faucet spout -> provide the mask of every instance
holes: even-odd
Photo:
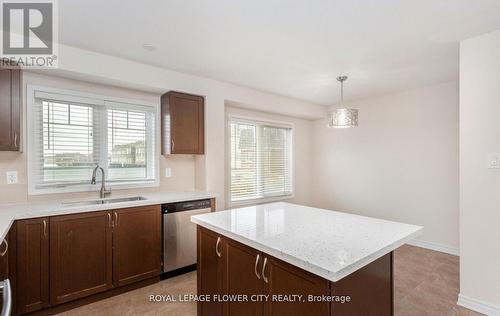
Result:
[[[102,176],[101,181],[100,198],[105,198],[106,196],[111,194],[111,189],[106,189],[105,186],[105,172],[103,168],[98,165],[94,168],[92,175],[91,182],[91,184],[95,185],[96,183],[96,175],[98,170],[100,170]]]

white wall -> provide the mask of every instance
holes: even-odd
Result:
[[[461,43],[460,62],[460,241],[461,247],[460,270],[460,284],[461,298],[478,300],[484,303],[496,306],[496,315],[500,315],[500,169],[487,169],[487,153],[500,153],[500,30],[482,36],[466,40]]]
[[[104,84],[159,94],[173,90],[205,96],[205,130],[206,144],[204,157],[195,158],[196,162],[194,166],[195,179],[194,184],[196,189],[203,189],[218,193],[220,197],[217,204],[217,209],[224,209],[224,189],[225,175],[224,156],[224,111],[225,101],[232,101],[250,105],[254,110],[271,112],[296,117],[308,119],[316,119],[324,116],[326,112],[325,107],[298,100],[214,80],[186,74],[136,62],[67,46],[59,45],[59,70],[39,70],[41,74],[58,76],[92,82],[96,84]],[[23,159],[21,155],[14,153],[7,153],[2,160],[5,168],[9,168],[13,160]],[[5,196],[4,192],[0,191],[1,199]]]
[[[226,120],[229,115],[236,115],[263,120],[275,121],[288,123],[293,125],[293,175],[294,197],[285,201],[292,203],[307,205],[312,205],[311,196],[311,173],[313,161],[312,158],[312,130],[313,122],[309,120],[280,115],[273,114],[265,112],[252,110],[247,108],[236,107],[231,103],[234,106],[226,106]],[[225,165],[227,166],[228,162],[226,157]],[[226,146],[228,146],[227,141],[227,134],[226,137]],[[230,185],[226,182],[226,188]]]
[[[449,82],[359,101],[353,103],[352,107],[359,109],[359,127],[350,129],[327,129],[325,120],[318,120],[314,125],[313,175],[312,200],[317,206],[424,226],[424,233],[419,237],[420,241],[427,242],[426,246],[436,246],[448,251],[458,253],[459,240],[458,225],[458,142],[458,82]]]

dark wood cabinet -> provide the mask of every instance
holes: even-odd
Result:
[[[21,110],[21,106],[20,89],[21,85],[19,69],[0,69],[0,151],[20,151],[20,134],[21,124],[20,120]]]
[[[265,283],[264,290],[265,294],[270,296],[277,295],[299,295],[306,300],[309,295],[319,296],[323,295],[327,296],[330,292],[329,282],[327,280],[270,256],[265,256],[266,264],[263,270],[263,277]],[[265,315],[271,316],[288,315],[306,316],[313,315],[324,316],[329,315],[329,302],[309,302],[305,303],[300,301],[284,302],[269,300],[264,303],[265,307]]]
[[[162,155],[175,154],[204,154],[204,97],[171,91],[165,94],[161,98],[162,146]]]
[[[198,226],[197,233],[197,288],[198,294],[205,294],[213,296],[223,294],[223,270],[224,266],[223,262],[224,248],[224,241],[221,236],[211,231]],[[213,315],[222,315],[222,311],[223,304],[211,301],[209,302],[199,302],[197,306],[198,310],[198,315],[210,316]]]
[[[161,262],[162,258],[161,245],[161,209],[159,205],[141,207],[117,210],[113,212],[113,276],[115,286],[120,286],[161,275]]]
[[[63,303],[107,290],[113,287],[112,276],[112,211],[102,211],[50,217],[50,301],[52,305]]]
[[[0,280],[4,280],[8,278],[9,276],[9,245],[8,236],[6,236],[4,240],[0,240]]]
[[[262,279],[261,270],[262,264],[264,259],[262,253],[242,244],[226,238],[224,245],[224,273],[223,286],[225,294],[232,295],[245,295],[250,298],[253,295],[259,295],[263,294],[264,283]],[[263,303],[249,300],[247,301],[232,301],[224,304],[224,311],[223,315],[239,315],[258,316],[263,314]]]
[[[49,314],[58,312],[159,281],[162,267],[162,214],[160,205],[146,206],[105,211],[89,212],[14,221],[5,242],[0,244],[0,279],[10,278],[13,296],[13,315],[37,312]],[[215,277],[222,279],[222,266]],[[206,267],[211,270],[211,264]]]
[[[198,302],[198,315],[206,316],[221,315],[227,316],[238,315],[261,315],[270,316],[293,315],[301,316],[320,315],[393,315],[393,293],[392,252],[336,282],[333,282],[247,246],[202,227],[198,226],[198,295],[209,295],[220,294],[229,295],[230,299],[217,304]],[[241,295],[241,299],[235,301],[236,295]],[[310,302],[309,295],[317,299]]]
[[[17,252],[16,269],[17,284],[16,288],[17,296],[17,310],[18,314],[32,312],[49,306],[49,218],[45,217],[18,221],[16,225],[17,233],[17,237],[16,248]]]
[[[303,295],[303,299],[310,295],[330,295],[330,286],[328,281],[233,240],[221,236],[214,232],[198,226],[198,295],[227,295],[234,297],[241,295],[248,300],[243,300],[211,303],[203,302],[198,302],[198,315],[222,315],[226,316],[235,315],[328,315],[330,310],[329,302],[318,303],[288,302],[276,302],[271,299],[273,295]],[[267,301],[261,298],[265,296],[269,297]]]
[[[331,295],[349,295],[353,300],[348,304],[332,303],[331,307],[333,315],[372,315],[376,316],[393,315],[393,253],[391,252],[339,281],[332,284]]]

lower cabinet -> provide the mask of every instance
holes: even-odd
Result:
[[[254,249],[229,239],[226,239],[223,244],[224,267],[223,286],[225,294],[232,295],[247,295],[247,296],[264,294],[264,284],[261,269],[263,261],[263,254]],[[224,315],[239,315],[258,316],[263,314],[263,306],[261,302],[253,302],[250,300],[247,302],[229,302],[224,305]]]
[[[113,211],[114,226],[113,239],[113,277],[115,286],[121,286],[160,275],[161,271],[162,252],[161,247],[161,206],[155,205]]]
[[[279,302],[271,299],[273,295],[303,295],[303,299],[307,299],[307,295],[330,295],[330,285],[328,281],[296,267],[235,241],[221,236],[198,225],[198,295],[211,295],[215,294],[226,295],[246,295],[247,301],[230,301],[216,303],[198,302],[198,314],[203,316],[222,315],[226,316],[233,315],[295,315],[299,316],[324,315],[329,315],[330,307],[328,302],[312,303],[305,304],[301,301],[293,302]],[[269,300],[261,299],[265,294]],[[261,295],[259,300],[257,295]]]
[[[50,301],[52,305],[63,303],[110,289],[113,285],[112,280],[112,226],[111,211],[103,211],[50,217]]]
[[[302,299],[307,299],[308,294],[317,296],[324,295],[329,295],[330,289],[329,281],[320,277],[272,257],[265,257],[266,264],[262,272],[265,284],[264,288],[264,292],[269,295],[301,295]],[[329,304],[325,302],[309,302],[305,304],[301,302],[292,303],[288,302],[281,302],[269,300],[265,303],[264,314],[276,316],[281,315],[329,315]]]
[[[331,303],[332,315],[368,315],[381,316],[394,314],[393,303],[393,253],[391,252],[360,269],[356,272],[332,284],[331,295],[348,295],[353,298],[352,304],[345,304]]]
[[[9,251],[9,238],[11,238],[8,233],[4,240],[0,240],[0,281],[9,278],[9,262],[10,258]]]
[[[197,234],[197,292],[212,296],[223,294],[222,284],[223,274],[223,260],[222,256],[223,246],[223,240],[221,236],[211,231],[198,227]],[[198,310],[198,315],[222,315],[222,305],[218,302],[209,301],[211,302],[199,302],[197,306]]]
[[[17,221],[16,226],[16,268],[16,296],[17,313],[20,314],[36,311],[49,306],[49,217],[40,218]]]
[[[88,212],[15,221],[6,239],[0,243],[0,279],[10,278],[13,295],[13,315],[25,314],[72,301],[109,290],[160,276],[162,262],[161,207],[156,205],[105,211]]]

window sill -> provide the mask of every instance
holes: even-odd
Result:
[[[232,202],[228,202],[228,206],[230,209],[235,208],[263,204],[275,202],[284,201],[294,198],[296,196],[293,194],[288,195],[271,197],[269,197],[260,198],[245,200]]]

